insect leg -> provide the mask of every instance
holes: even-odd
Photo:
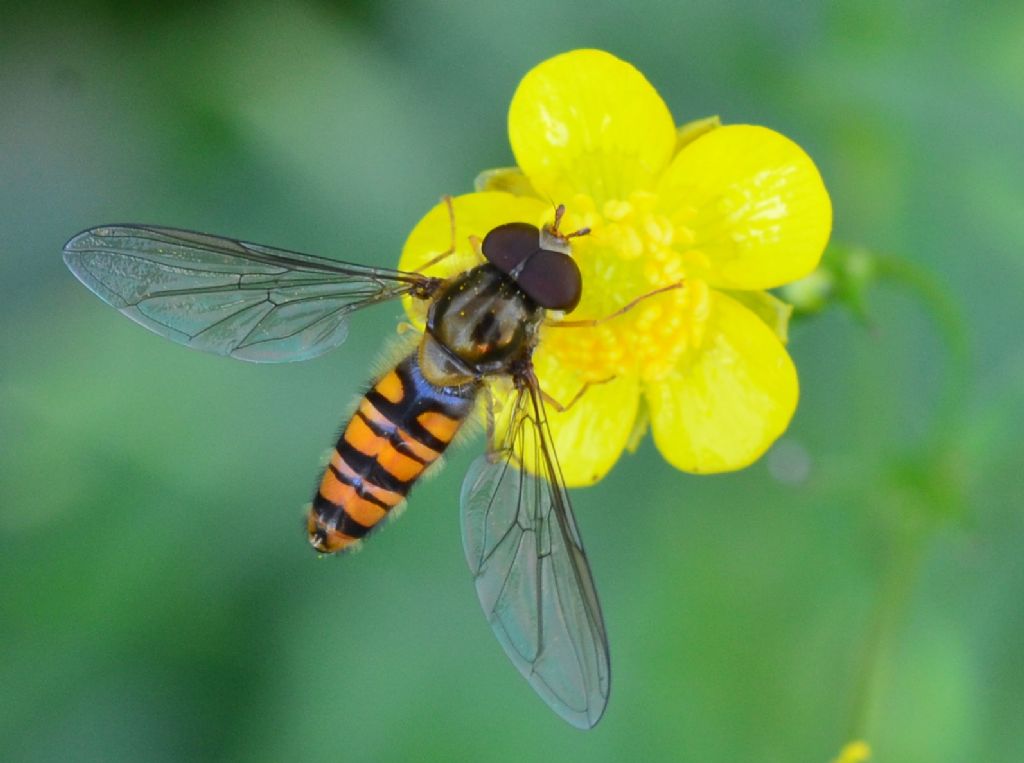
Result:
[[[482,248],[482,240],[479,236],[471,235],[469,237],[470,244],[474,252],[481,261],[485,259]]]
[[[434,257],[421,266],[414,272],[421,273],[455,253],[456,249],[456,222],[452,196],[445,193],[443,200],[448,210],[450,226],[450,245],[447,249]]]
[[[493,443],[495,439],[495,433],[496,427],[495,422],[494,401],[493,396],[488,388],[484,392],[485,396],[486,430],[487,443]]]
[[[614,312],[601,318],[593,319],[567,320],[546,322],[545,326],[560,328],[593,327],[615,318],[629,311],[642,301],[649,298],[665,292],[684,287],[684,282],[680,281],[651,291],[639,296]]]
[[[545,402],[550,405],[559,413],[563,413],[571,409],[590,387],[605,384],[615,379],[617,377],[613,375],[597,381],[587,381],[582,386],[567,404],[563,404],[551,396],[542,389],[540,391]]]

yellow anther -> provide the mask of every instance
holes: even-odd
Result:
[[[606,202],[602,208],[602,212],[605,218],[610,221],[615,222],[623,220],[633,212],[633,206],[627,201],[613,199]]]
[[[674,230],[672,224],[665,216],[651,214],[644,217],[644,231],[646,235],[652,242],[666,247],[672,243],[674,235]]]

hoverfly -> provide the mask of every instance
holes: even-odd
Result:
[[[96,227],[75,235],[64,247],[64,261],[78,279],[103,300],[148,329],[188,347],[253,362],[295,361],[316,357],[345,341],[349,314],[366,307],[407,295],[428,304],[426,326],[416,349],[371,385],[336,443],[307,517],[309,540],[316,550],[327,555],[357,546],[402,501],[423,471],[441,455],[473,410],[478,397],[497,376],[512,379],[513,392],[503,437],[473,463],[462,486],[461,513],[464,547],[479,598],[490,625],[509,658],[550,707],[580,729],[593,727],[603,714],[610,691],[610,664],[606,632],[596,591],[548,429],[545,399],[530,361],[548,310],[571,311],[581,299],[582,275],[571,255],[570,239],[587,231],[564,234],[558,230],[565,207],[558,207],[553,223],[540,228],[522,221],[500,225],[474,244],[482,263],[449,279],[343,262],[186,230],[130,224]]]

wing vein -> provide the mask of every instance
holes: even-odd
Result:
[[[105,301],[145,327],[176,342],[205,351],[256,362],[281,362],[312,358],[341,344],[347,336],[348,315],[367,306],[411,294],[425,299],[441,281],[413,273],[357,265],[185,230],[133,225],[113,225],[83,231],[65,244],[65,262],[79,279]]]

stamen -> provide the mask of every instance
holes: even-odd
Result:
[[[545,328],[573,327],[572,331],[550,330],[541,344],[541,352],[555,354],[563,365],[574,370],[581,381],[593,384],[612,376],[638,374],[642,380],[656,380],[672,372],[686,348],[699,346],[706,316],[700,283],[694,283],[686,246],[689,230],[677,230],[672,220],[653,211],[653,206],[646,197],[631,196],[629,200],[605,204],[602,213],[593,212],[585,218],[588,225],[571,234],[555,234],[564,239],[590,234],[586,244],[579,247],[576,257],[583,273],[584,289],[582,304],[567,320],[549,321]],[[587,208],[588,199],[576,197],[573,207]],[[564,205],[556,210],[556,225],[562,222]]]

